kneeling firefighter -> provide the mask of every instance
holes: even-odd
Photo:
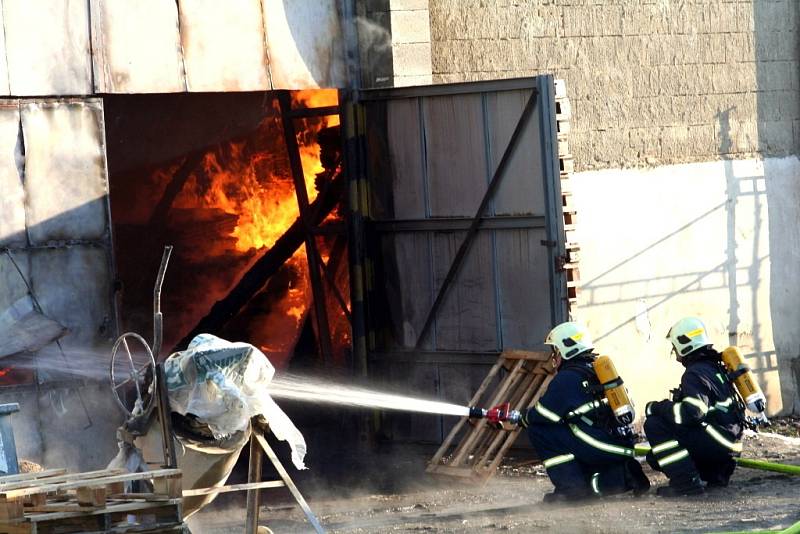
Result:
[[[674,324],[667,334],[677,359],[686,369],[681,379],[680,387],[673,391],[673,399],[647,403],[644,430],[652,448],[646,459],[654,469],[664,472],[669,479],[669,485],[658,489],[657,494],[664,496],[696,495],[705,492],[702,480],[710,487],[726,486],[735,468],[734,456],[739,456],[742,450],[741,437],[745,420],[745,413],[723,363],[721,354],[714,350],[702,322],[695,317],[686,317]]]
[[[584,326],[572,321],[557,325],[548,335],[544,343],[555,347],[558,359],[558,372],[537,404],[525,413],[510,418],[527,429],[532,445],[543,462],[555,491],[545,496],[545,502],[579,500],[596,496],[616,494],[631,490],[637,495],[647,492],[650,485],[639,464],[634,458],[632,422],[634,417],[632,406],[628,405],[622,410],[612,411],[603,393],[610,388],[622,388],[621,380],[615,376],[616,381],[602,385],[594,366],[599,358],[594,353],[590,334]],[[609,362],[608,357],[599,357]]]

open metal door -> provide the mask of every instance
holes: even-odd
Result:
[[[363,279],[363,293],[354,282],[354,309],[363,300],[363,333],[354,327],[356,362],[362,349],[370,377],[381,377],[404,390],[458,403],[467,402],[502,349],[543,349],[542,341],[553,324],[567,319],[566,278],[556,268],[564,251],[553,78],[543,75],[535,78],[365,91],[345,115],[350,142],[351,201],[355,242],[353,278]],[[438,441],[454,421],[423,415],[396,415],[389,426],[394,439]]]

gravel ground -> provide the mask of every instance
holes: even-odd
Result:
[[[353,489],[352,484],[336,488],[304,483],[302,488],[312,508],[328,531],[346,533],[449,532],[481,531],[486,532],[531,532],[536,531],[582,533],[652,532],[657,533],[739,531],[784,528],[800,520],[800,477],[744,468],[737,469],[728,488],[717,490],[702,497],[668,500],[657,498],[652,490],[640,499],[625,495],[581,505],[559,506],[541,504],[542,496],[553,489],[542,467],[526,465],[522,459],[508,458],[498,474],[482,487],[462,485],[452,482],[429,479],[422,471],[429,454],[418,453],[392,456],[392,465],[383,457],[376,457],[372,466],[361,467],[403,480],[397,487],[388,490]],[[744,457],[800,465],[800,420],[788,418],[777,422],[769,431],[796,437],[789,440],[767,435],[758,435],[745,438]],[[192,519],[191,524],[194,534],[212,534],[243,531],[244,509],[240,499],[218,501]],[[300,511],[286,500],[276,503],[261,507],[261,522],[277,533],[309,532],[309,527]],[[644,466],[654,486],[666,483],[666,478]],[[263,503],[275,498],[272,493],[264,495]]]

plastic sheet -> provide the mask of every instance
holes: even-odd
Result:
[[[268,386],[274,376],[275,369],[263,353],[248,343],[230,342],[209,334],[200,334],[191,341],[187,350],[173,354],[164,363],[167,386],[171,409],[182,415],[191,414],[208,425],[215,438],[222,438],[246,429],[250,418],[261,414],[266,419],[273,434],[280,440],[288,442],[292,452],[292,460],[296,468],[305,469],[304,460],[306,444],[303,436],[290,419],[268,394]]]

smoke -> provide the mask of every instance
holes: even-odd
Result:
[[[464,406],[432,400],[376,391],[317,379],[286,374],[275,378],[269,385],[269,393],[273,398],[294,400],[319,404],[331,404],[355,407],[370,408],[459,416],[465,416],[469,414],[469,408]]]
[[[357,17],[356,21],[362,70],[375,76],[373,82],[377,85],[383,85],[390,81],[393,75],[392,66],[391,49],[392,39],[388,28],[364,17]]]
[[[391,35],[387,28],[380,25],[375,22],[364,17],[356,17],[356,24],[361,44],[363,48],[379,52],[387,52],[391,47]]]

